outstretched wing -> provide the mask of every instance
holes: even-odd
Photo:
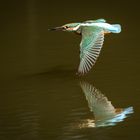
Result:
[[[104,33],[103,29],[99,27],[89,26],[83,26],[81,30],[82,30],[82,40],[80,44],[80,64],[78,70],[78,71],[80,74],[84,74],[88,72],[95,63],[99,55],[103,44],[104,38]]]
[[[92,112],[94,113],[95,119],[103,119],[114,116],[116,115],[114,106],[110,103],[112,102],[108,100],[107,97],[106,97],[98,90],[94,87],[88,83],[84,82],[79,83],[81,84],[81,87],[85,95],[88,102],[89,107]]]

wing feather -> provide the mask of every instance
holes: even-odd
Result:
[[[107,21],[104,19],[98,19],[96,20],[88,20],[84,22],[86,23],[105,23]]]
[[[78,71],[80,74],[84,74],[88,72],[95,63],[99,55],[103,44],[104,38],[104,32],[102,28],[96,27],[83,27],[82,32],[82,40],[80,44],[80,64],[78,70]]]

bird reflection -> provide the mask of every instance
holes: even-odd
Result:
[[[104,94],[103,95],[100,91],[90,84],[86,82],[80,82],[81,87],[85,95],[88,102],[89,107],[91,112],[93,112],[94,116],[94,119],[89,119],[85,120],[81,125],[80,123],[80,127],[96,127],[111,126],[115,125],[119,122],[123,121],[128,115],[133,113],[133,107],[123,108],[115,108]]]

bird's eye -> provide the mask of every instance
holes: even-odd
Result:
[[[68,26],[65,26],[65,28],[68,28]]]

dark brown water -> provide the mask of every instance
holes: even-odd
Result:
[[[122,1],[75,1],[66,1],[62,2],[56,1],[29,0],[27,1],[6,1],[0,4],[0,32],[0,83],[0,140],[86,140],[119,140],[126,140],[139,139],[140,135],[139,131],[140,129],[140,77],[139,73],[140,69],[140,60],[139,27],[140,23],[139,8],[138,2],[134,1],[130,2]],[[82,21],[90,19],[96,19],[99,18],[104,18],[110,23],[119,23],[123,26],[121,34],[113,34],[106,36],[103,49],[96,64],[89,74],[83,77],[79,77],[75,75],[79,62],[79,49],[80,37],[72,33],[56,32],[49,32],[48,28],[57,26],[72,22]],[[85,121],[94,118],[93,114],[88,107],[88,103],[80,86],[80,81],[84,81],[92,84],[104,94],[112,103],[116,107],[123,107],[121,108],[133,107],[135,112],[121,122],[115,124],[115,126],[98,127],[88,126]],[[84,123],[83,127],[79,126]]]

